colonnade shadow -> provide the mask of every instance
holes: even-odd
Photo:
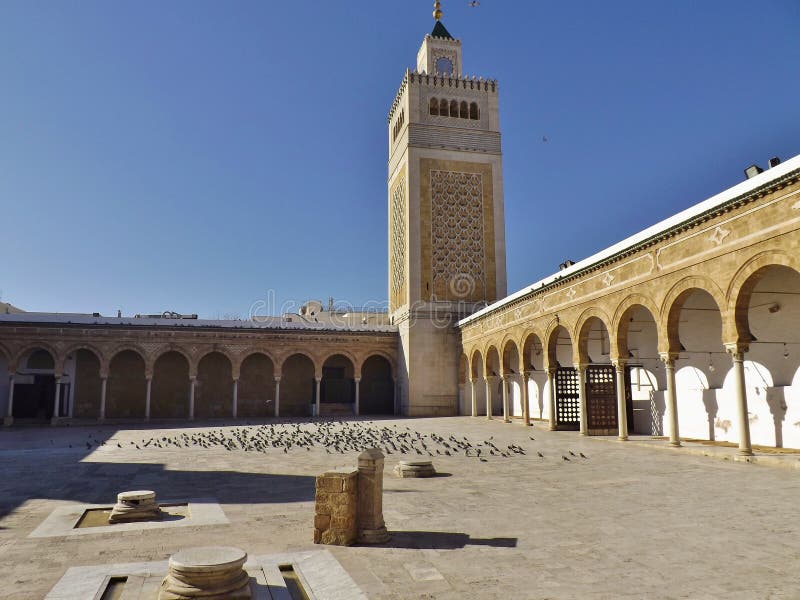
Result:
[[[192,471],[182,470],[168,470],[164,464],[117,462],[81,462],[87,452],[76,449],[51,451],[21,450],[0,453],[0,471],[5,475],[0,481],[0,518],[3,518],[30,500],[60,500],[94,504],[115,503],[118,492],[133,489],[153,489],[160,499],[214,498],[221,504],[260,504],[305,502],[315,500],[315,478],[311,476],[251,473],[226,470]]]

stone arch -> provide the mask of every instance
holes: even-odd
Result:
[[[118,348],[109,359],[107,387],[106,417],[113,418],[141,418],[145,416],[146,391],[146,376],[147,362],[145,356],[133,348]]]
[[[557,352],[557,341],[559,336],[562,331],[567,334],[573,346],[573,355],[574,353],[574,340],[571,333],[572,329],[568,323],[561,322],[560,318],[556,317],[548,324],[545,335],[544,346],[544,355],[546,358],[546,368],[555,368],[558,363]]]
[[[494,344],[490,343],[486,348],[484,353],[485,361],[484,367],[485,371],[484,371],[487,377],[498,376],[501,374],[501,361],[499,352]]]
[[[107,361],[109,368],[113,359],[119,354],[126,351],[131,351],[137,354],[144,361],[146,369],[146,373],[152,374],[152,367],[155,359],[151,357],[149,353],[144,350],[141,346],[134,344],[122,344],[124,345],[115,346],[107,352]]]
[[[362,359],[359,363],[355,363],[357,367],[357,373],[361,373],[365,362],[374,356],[380,356],[387,360],[391,369],[392,379],[396,379],[395,366],[395,357],[389,353],[379,349],[366,351],[361,357]]]
[[[103,355],[92,344],[74,344],[65,351],[65,357],[72,355],[74,359],[73,401],[73,413],[75,417],[92,418],[97,418],[100,414],[102,390],[102,378],[108,376],[108,366]]]
[[[373,352],[362,362],[362,378],[359,384],[360,388],[360,414],[394,414],[394,378],[391,360],[386,357],[384,353],[378,352]]]
[[[743,264],[731,280],[727,292],[727,304],[728,314],[732,316],[733,324],[732,330],[728,331],[728,335],[734,334],[736,338],[726,337],[726,341],[732,342],[750,342],[752,337],[749,327],[748,318],[749,307],[752,294],[757,284],[770,268],[777,267],[786,267],[800,274],[800,261],[794,257],[781,252],[773,251],[766,251],[756,255]]]
[[[11,371],[12,352],[0,342],[0,358],[4,359],[9,365],[9,371]]]
[[[16,354],[14,360],[15,364],[24,368],[26,363],[25,359],[33,352],[40,349],[48,352],[53,359],[54,367],[54,371],[58,371],[60,375],[59,366],[63,371],[63,357],[54,346],[46,342],[36,342],[38,343],[29,344],[21,348]]]
[[[611,321],[607,314],[601,309],[597,307],[592,307],[587,309],[581,314],[577,320],[575,328],[571,335],[573,342],[573,349],[576,353],[576,362],[583,364],[587,364],[592,362],[588,350],[589,338],[590,332],[595,321],[599,321],[609,335],[609,348],[613,347]]]
[[[321,414],[334,414],[345,408],[338,405],[346,404],[350,405],[347,409],[352,415],[355,399],[355,381],[357,364],[351,353],[344,351],[336,351],[327,355],[322,364],[322,378],[320,384],[320,410],[332,409]]]
[[[277,373],[276,371],[276,376],[282,376],[284,366],[289,359],[296,355],[302,355],[310,360],[314,368],[315,377],[321,377],[321,364],[315,355],[302,349],[292,349],[282,355],[276,363]]]
[[[150,363],[151,367],[154,367],[159,358],[170,352],[175,352],[182,355],[186,360],[189,366],[189,376],[192,377],[196,376],[196,372],[197,362],[195,362],[193,355],[182,347],[175,344],[169,344],[160,347],[152,353]]]
[[[266,352],[259,349],[240,354],[236,370],[239,376],[237,417],[266,417],[274,414],[275,389],[275,360]]]
[[[520,363],[521,357],[520,359],[519,347],[515,339],[508,335],[501,345],[502,350],[501,359],[502,374],[506,375],[519,372]]]
[[[727,316],[725,296],[720,287],[709,278],[703,276],[693,275],[685,278],[676,283],[668,292],[663,302],[658,323],[660,335],[659,343],[665,344],[661,347],[661,352],[679,352],[681,345],[678,334],[678,322],[683,305],[688,297],[697,289],[707,292],[715,302],[721,314],[723,336],[726,335],[728,321]]]
[[[67,346],[63,353],[65,358],[79,350],[86,350],[94,354],[100,363],[102,371],[108,367],[108,360],[105,353],[96,346],[90,343],[84,342],[76,343]]]
[[[520,371],[531,371],[537,368],[544,369],[544,364],[546,357],[544,341],[545,337],[539,329],[529,328],[524,332],[520,341],[519,348],[521,348],[520,355]],[[541,365],[535,364],[541,360]],[[537,361],[536,357],[540,357]]]
[[[614,314],[612,322],[613,340],[612,351],[612,357],[621,358],[627,358],[629,355],[628,340],[628,332],[631,314],[634,311],[639,307],[646,308],[658,326],[659,321],[660,311],[655,302],[650,298],[642,294],[631,294],[624,299],[617,307]],[[661,333],[657,330],[659,341],[661,337]]]
[[[351,351],[344,349],[336,349],[328,352],[323,355],[320,365],[324,365],[325,362],[336,355],[340,355],[348,358],[352,365],[353,366],[354,376],[358,376],[360,370],[361,362]]]
[[[191,358],[187,353],[178,348],[165,347],[162,351],[154,355],[152,365],[151,416],[155,418],[188,418],[190,410],[189,405],[191,383],[190,379],[193,375]]]
[[[311,407],[314,401],[317,372],[316,362],[310,354],[301,350],[297,350],[283,357],[280,368],[281,377],[280,396],[280,416],[311,416]]]
[[[483,355],[480,350],[476,348],[472,353],[472,357],[470,363],[470,371],[471,379],[482,379],[485,372],[484,367],[483,359]]]
[[[233,364],[230,358],[226,353],[219,350],[212,350],[199,357],[196,368],[197,378],[195,396],[195,417],[200,419],[232,417],[233,391]]]
[[[204,347],[191,354],[192,360],[189,364],[193,367],[192,371],[196,376],[201,361],[211,354],[219,354],[226,357],[231,366],[231,371],[236,363],[237,356],[221,345],[214,344],[213,346]]]

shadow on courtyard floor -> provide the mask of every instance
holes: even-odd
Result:
[[[444,550],[461,549],[468,545],[496,547],[501,548],[513,548],[517,546],[517,538],[473,538],[468,534],[462,533],[419,531],[390,531],[390,541],[378,547],[405,549],[427,549]]]
[[[38,457],[38,465],[27,460],[11,465],[3,459],[4,480],[0,485],[0,519],[27,501],[35,499],[48,499],[97,504],[114,503],[120,491],[135,489],[153,489],[160,499],[177,500],[195,498],[215,498],[220,504],[263,504],[314,501],[315,478],[310,476],[248,473],[232,471],[191,471],[167,470],[160,464],[106,463],[79,463],[74,456],[51,456]]]

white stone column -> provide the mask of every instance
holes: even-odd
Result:
[[[152,376],[146,378],[146,391],[145,414],[145,420],[149,420],[151,416],[151,405],[152,383]]]
[[[189,408],[189,420],[194,420],[195,416],[195,397],[196,381],[196,377],[190,377],[190,385]]]
[[[734,385],[734,389],[736,400],[738,418],[739,434],[739,454],[746,456],[753,456],[750,436],[749,417],[744,366],[744,355],[748,348],[740,344],[728,344],[725,349],[731,356],[733,363]]]
[[[586,380],[586,365],[584,364],[576,363],[574,366],[578,373],[579,393],[580,430],[580,434],[585,436],[588,435],[588,416],[587,403]]]
[[[232,418],[237,418],[238,412],[238,379],[233,379],[233,386],[232,409]]]
[[[510,423],[509,410],[508,385],[506,376],[501,377],[502,387],[503,413],[503,423]]]
[[[354,415],[360,415],[360,384],[361,378],[354,378],[355,384],[355,398]]]
[[[680,441],[675,376],[675,362],[678,357],[678,353],[660,353],[660,358],[664,362],[667,386],[666,395],[666,406],[668,414],[670,445],[674,447],[681,447]]]
[[[55,424],[58,420],[59,409],[61,393],[61,385],[60,380],[61,376],[55,376],[54,408],[53,413],[51,420],[51,424]]]
[[[486,375],[484,379],[485,383],[486,407],[486,416],[487,420],[492,420],[492,399],[490,377]]]
[[[316,383],[315,390],[315,398],[316,416],[319,417],[320,415],[321,393],[320,387],[321,385],[321,378],[315,378]]]
[[[7,413],[4,419],[4,426],[11,426],[13,423],[13,403],[14,397],[15,377],[15,373],[9,373],[9,388],[7,402]]]
[[[275,394],[274,415],[276,418],[280,416],[280,385],[281,377],[279,376],[274,377],[275,383]]]
[[[625,442],[628,438],[627,407],[627,402],[625,384],[625,375],[626,361],[622,359],[616,359],[612,361],[614,365],[616,374],[616,382],[618,421],[618,439]]]
[[[107,385],[108,377],[101,377],[101,393],[99,413],[99,421],[104,421],[106,416],[107,392]]]
[[[475,379],[470,379],[471,401],[471,417],[478,417],[477,410],[477,400],[475,386]]]
[[[530,371],[523,371],[521,374],[522,386],[522,396],[523,418],[523,425],[527,426],[531,426],[530,413],[530,404],[529,385]]]
[[[557,428],[556,407],[556,382],[555,377],[556,369],[548,367],[547,374],[549,393],[548,404],[549,402],[549,430],[554,432]]]

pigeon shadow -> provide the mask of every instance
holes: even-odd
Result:
[[[474,538],[465,533],[421,531],[391,531],[389,541],[379,546],[386,548],[409,549],[423,549],[446,550],[461,549],[469,545],[474,546],[483,546],[501,548],[516,548],[518,538]]]

